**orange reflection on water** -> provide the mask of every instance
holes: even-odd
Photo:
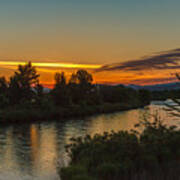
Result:
[[[39,167],[37,168],[42,169],[44,170],[42,171],[40,172],[42,173],[48,173],[44,171],[49,171],[49,173],[55,172],[56,170],[56,164],[58,151],[57,146],[57,134],[53,132],[56,132],[56,130],[53,124],[49,126],[51,127],[45,128],[44,127],[42,132],[41,130],[40,142],[39,147],[39,154],[38,159]]]
[[[31,146],[32,152],[31,156],[33,161],[37,159],[38,152],[39,148],[39,139],[38,130],[36,126],[35,125],[31,125],[30,130],[30,134]]]

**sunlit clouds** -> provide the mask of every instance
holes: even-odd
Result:
[[[117,63],[104,65],[100,68],[96,69],[96,73],[100,73],[104,72],[104,74],[108,73],[113,74],[118,74],[120,79],[116,79],[118,83],[122,82],[125,84],[148,84],[165,83],[169,82],[176,81],[175,73],[179,73],[180,69],[180,49],[173,49],[175,50],[171,50],[158,53],[155,54],[150,56],[146,56],[142,58],[137,59],[133,59],[128,61]]]
[[[44,61],[39,62],[33,61],[32,65],[36,67],[39,74],[41,75],[40,78],[41,83],[48,87],[52,87],[54,83],[54,74],[57,72],[65,72],[68,81],[72,73],[74,73],[79,69],[84,69],[90,72],[93,76],[93,83],[104,84],[136,84],[141,85],[154,84],[167,83],[177,81],[175,74],[180,72],[180,49],[173,49],[175,50],[166,51],[143,57],[144,58],[135,59],[118,63],[106,64],[107,65],[99,64],[82,64],[74,63],[52,62],[42,62]],[[8,77],[16,70],[18,65],[23,65],[28,62],[22,61],[0,61],[0,75]]]
[[[174,74],[180,72],[180,49],[174,49],[179,47],[180,38],[179,34],[180,30],[180,25],[179,21],[180,13],[179,9],[180,5],[180,1],[176,0],[172,1],[159,1],[155,0],[147,1],[134,1],[100,0],[61,0],[45,1],[39,0],[19,1],[21,0],[13,1],[6,0],[1,3],[0,10],[0,20],[1,24],[0,33],[0,76],[6,76],[6,79],[13,74],[18,64],[24,64],[29,61],[35,66],[40,74],[41,83],[46,84],[54,84],[54,73],[64,71],[68,79],[71,74],[79,69],[85,69],[92,74],[94,79],[93,83],[120,84],[150,84],[177,81]],[[152,54],[159,51],[161,53]],[[173,49],[170,51],[166,50]]]

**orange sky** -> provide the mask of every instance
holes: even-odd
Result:
[[[41,75],[40,78],[41,83],[48,87],[52,87],[54,83],[54,74],[57,72],[65,72],[66,75],[68,79],[73,72],[75,72],[79,69],[85,69],[93,75],[94,83],[111,84],[136,84],[143,85],[150,84],[165,83],[169,82],[176,81],[175,74],[172,73],[172,70],[157,70],[153,69],[136,71],[116,70],[118,71],[108,71],[96,72],[96,70],[104,66],[100,64],[85,64],[63,63],[59,63],[45,62],[47,63],[39,62],[32,62],[32,65],[35,66],[38,72]],[[0,67],[1,69],[0,74],[1,76],[5,75],[7,78],[12,75],[15,70],[17,69],[17,65],[20,64],[24,65],[27,62],[19,61],[0,61]]]
[[[147,1],[133,0],[131,1],[113,0],[27,0],[8,0],[0,2],[0,20],[1,24],[0,33],[0,75],[8,77],[13,73],[19,63],[31,61],[36,65],[41,76],[41,82],[44,84],[53,84],[53,77],[55,72],[60,71],[65,71],[68,77],[73,72],[80,68],[84,68],[93,74],[94,79],[94,83],[101,83],[116,84],[120,83],[129,84],[149,84],[162,83],[176,80],[174,73],[179,72],[180,66],[173,61],[173,64],[168,60],[164,63],[160,63],[156,66],[156,59],[159,63],[158,57],[153,60],[155,67],[151,68],[151,61],[147,59],[141,65],[137,63],[133,64],[132,61],[141,60],[141,57],[150,56],[154,53],[178,48],[180,44],[180,20],[179,22],[180,13],[179,9],[180,5],[180,0],[155,0]],[[120,64],[120,69],[116,68],[112,70],[112,68],[95,72],[99,67],[110,66],[115,63]],[[148,64],[149,68],[144,68],[143,64]],[[168,64],[175,66],[167,68]],[[173,58],[178,58],[174,54]],[[126,62],[132,62],[127,65]],[[135,70],[136,64],[138,68]]]

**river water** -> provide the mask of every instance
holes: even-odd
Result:
[[[109,132],[112,130],[116,131],[123,130],[129,130],[133,128],[135,124],[147,114],[159,114],[162,119],[165,119],[166,123],[179,126],[180,121],[173,117],[168,114],[163,108],[162,104],[156,102],[147,107],[143,109],[139,109],[109,114],[103,114],[90,117],[83,119],[78,119],[70,120],[63,122],[49,122],[34,124],[14,125],[10,126],[6,126],[0,127],[0,180],[59,180],[58,167],[67,163],[68,159],[64,149],[65,144],[70,143],[69,139],[72,137],[76,137],[83,136],[87,134],[93,135],[97,133]]]

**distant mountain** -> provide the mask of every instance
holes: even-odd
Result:
[[[44,87],[43,86],[43,91],[44,93],[48,93],[52,90],[50,88]],[[35,92],[36,91],[35,88],[33,88],[31,89]]]
[[[176,90],[180,89],[180,82],[175,82],[173,83],[160,84],[152,85],[148,85],[142,86],[133,84],[127,85],[122,84],[114,85],[100,84],[96,84],[96,86],[98,86],[99,88],[108,87],[106,88],[116,86],[128,87],[136,90],[145,89],[151,91],[156,91],[171,90]],[[44,87],[43,90],[45,93],[49,93],[51,90],[50,88]]]
[[[43,86],[43,91],[44,93],[48,93],[52,90],[50,88],[44,87]]]
[[[156,91],[171,90],[175,90],[180,89],[180,83],[178,82],[173,83],[159,84],[154,85],[150,85],[142,86],[132,84],[130,85],[125,86],[128,87],[138,90],[141,89],[146,89],[152,91]]]

